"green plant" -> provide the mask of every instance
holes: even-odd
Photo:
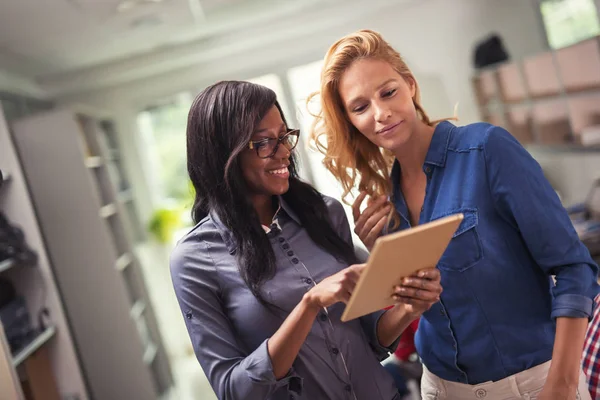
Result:
[[[155,210],[149,222],[148,230],[155,238],[155,239],[161,243],[166,244],[170,242],[174,232],[182,225],[181,217],[182,211],[178,206],[173,208],[160,208]]]

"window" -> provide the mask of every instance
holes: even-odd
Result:
[[[318,98],[316,98],[307,106],[307,100],[311,93],[319,90],[320,84],[320,77],[323,61],[317,61],[312,63],[293,68],[288,71],[288,79],[292,92],[297,111],[297,118],[301,125],[303,134],[301,142],[306,150],[306,159],[311,173],[310,180],[314,187],[320,192],[331,197],[341,200],[341,196],[343,192],[342,187],[330,172],[326,169],[322,163],[324,156],[317,150],[309,146],[309,131],[314,119],[309,111],[315,114],[318,110]],[[343,203],[349,221],[353,220],[351,207]],[[354,237],[354,243],[360,245],[360,239]]]
[[[600,34],[600,24],[598,16],[598,12],[593,0],[540,0],[540,8],[550,47],[556,49],[567,46]]]

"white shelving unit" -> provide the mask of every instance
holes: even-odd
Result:
[[[110,118],[88,111],[64,109],[41,113],[17,121],[13,124],[15,144],[20,157],[50,256],[53,262],[55,276],[62,295],[91,396],[95,399],[134,399],[147,400],[156,399],[168,392],[173,384],[170,368],[135,250],[136,246],[144,237],[133,200],[132,193],[122,163],[117,132]]]
[[[27,243],[38,255],[38,263],[34,266],[23,267],[11,260],[6,260],[0,263],[0,275],[13,283],[18,294],[24,298],[33,324],[37,327],[37,318],[41,310],[47,310],[50,315],[48,324],[33,341],[15,354],[11,353],[2,325],[0,323],[0,399],[5,400],[25,400],[23,380],[30,379],[29,385],[36,384],[27,376],[28,362],[37,356],[38,352],[47,352],[50,362],[50,370],[45,372],[53,377],[58,395],[62,398],[85,400],[89,399],[62,302],[53,275],[34,209],[17,154],[0,103],[0,170],[7,172],[11,178],[0,187],[0,210],[16,225],[22,229]],[[45,398],[56,398],[48,393]]]
[[[600,145],[591,141],[590,133],[585,129],[600,125],[600,35],[558,50],[551,50],[529,56],[521,60],[514,60],[490,66],[477,73],[472,80],[473,88],[482,119],[487,122],[505,127],[525,146],[539,146],[560,151],[600,152]]]

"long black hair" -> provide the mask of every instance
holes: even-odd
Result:
[[[233,81],[221,81],[203,90],[195,99],[188,114],[187,135],[187,165],[190,178],[195,190],[195,199],[192,211],[192,219],[197,223],[211,212],[216,213],[223,223],[232,233],[237,243],[236,254],[238,258],[240,274],[256,298],[265,303],[260,290],[263,283],[274,276],[276,270],[275,256],[268,238],[261,226],[258,215],[249,199],[249,190],[242,173],[239,154],[245,150],[257,126],[274,104],[279,109],[282,119],[286,122],[280,106],[273,91],[265,87],[247,82]],[[296,161],[292,152],[289,169],[289,190],[282,196],[297,215],[310,237],[316,244],[337,258],[350,264],[356,262],[353,247],[341,238],[332,227],[327,208],[322,196],[310,185],[300,180],[296,168]]]

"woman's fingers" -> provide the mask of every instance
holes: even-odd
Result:
[[[381,234],[387,222],[388,218],[389,208],[382,215],[379,220],[369,232],[367,232],[366,236],[359,236],[365,245],[370,251],[375,241]]]
[[[381,220],[386,221],[391,207],[390,205],[386,205],[382,206],[367,219],[361,225],[357,224],[355,228],[355,232],[358,236],[362,238],[368,236],[378,224],[380,224]]]
[[[412,288],[432,292],[439,294],[441,293],[443,289],[438,281],[419,278],[410,277],[408,278],[404,278],[400,286],[406,288]]]
[[[356,224],[358,220],[361,215],[360,209],[361,205],[367,194],[365,191],[361,191],[359,195],[355,200],[352,206],[352,210],[354,222]]]
[[[393,296],[410,298],[427,302],[438,301],[441,293],[441,291],[433,291],[425,289],[411,287],[401,286],[396,286],[392,295]]]
[[[434,267],[430,268],[423,269],[417,272],[414,276],[420,278],[438,281],[441,279],[441,275],[439,270],[437,268]]]
[[[358,207],[358,211],[359,213],[358,218],[355,218],[355,233],[359,234],[358,233],[363,230],[363,228],[369,219],[384,206],[387,201],[387,196],[382,196],[379,198],[370,205],[361,213]],[[356,211],[357,210],[353,209],[353,216],[356,216]]]

